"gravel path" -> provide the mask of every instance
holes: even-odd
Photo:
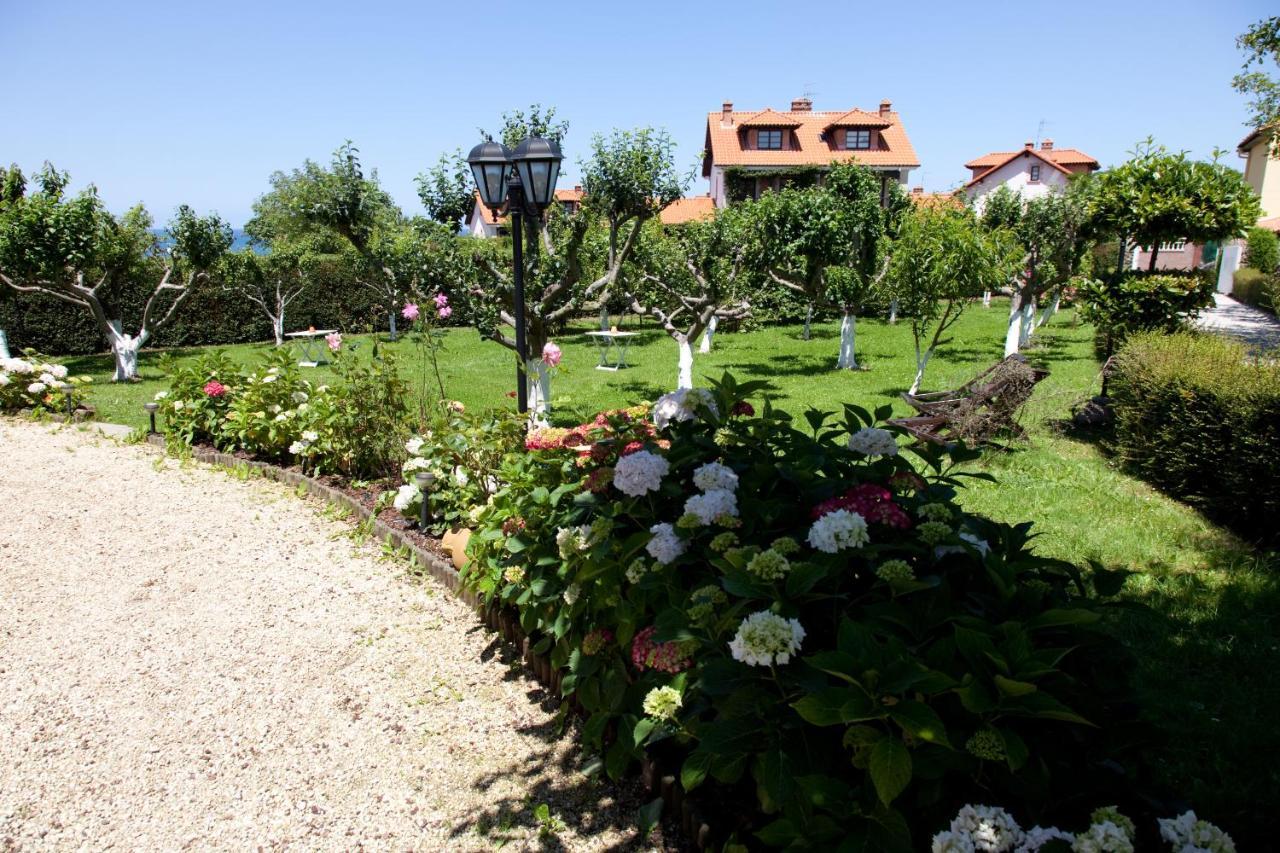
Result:
[[[594,849],[635,846],[631,820],[640,799],[613,800],[616,790],[576,772],[582,757],[563,736],[539,687],[522,676],[464,607],[434,585],[406,580],[402,563],[376,560],[377,550],[342,535],[350,525],[325,519],[281,485],[164,459],[148,447],[126,447],[90,433],[0,419],[0,849],[495,849]],[[543,802],[568,826],[542,838],[532,811]]]
[[[1273,315],[1239,302],[1221,293],[1214,293],[1215,305],[1200,314],[1197,322],[1200,328],[1237,338],[1255,349],[1268,350],[1280,348],[1280,321]]]

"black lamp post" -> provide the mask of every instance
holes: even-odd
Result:
[[[482,202],[497,216],[505,203],[511,215],[513,243],[514,290],[513,305],[517,359],[517,404],[519,413],[527,413],[528,403],[525,373],[528,356],[526,343],[523,256],[523,215],[539,218],[553,200],[562,155],[557,142],[537,137],[531,137],[521,142],[513,153],[499,143],[489,140],[473,148],[468,158]]]
[[[157,434],[156,413],[160,404],[153,402],[146,402],[143,407],[148,414],[150,423],[149,428],[149,434]]]

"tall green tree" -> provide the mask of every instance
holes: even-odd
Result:
[[[476,201],[472,174],[459,149],[452,153],[442,155],[435,166],[417,176],[416,181],[419,197],[429,217],[438,222],[456,228],[471,215]]]
[[[961,316],[965,307],[987,290],[995,288],[1008,279],[1013,270],[1012,258],[1000,240],[982,228],[971,210],[920,206],[904,218],[893,246],[887,272],[887,285],[910,320],[915,345],[916,372],[908,393],[918,392],[928,363],[938,347],[948,342],[943,336]]]
[[[1280,80],[1263,70],[1254,70],[1255,65],[1262,69],[1272,66],[1280,66],[1280,17],[1273,16],[1257,22],[1237,39],[1237,46],[1246,54],[1242,72],[1233,78],[1232,85],[1236,91],[1251,97],[1250,126],[1257,129],[1271,129],[1269,140],[1270,150],[1273,156],[1280,156],[1280,134],[1275,132],[1275,127],[1280,121]]]
[[[66,194],[70,176],[47,165],[36,177],[35,191],[11,177],[10,186],[22,185],[24,192],[0,205],[0,281],[19,292],[44,294],[90,311],[116,357],[115,382],[136,379],[139,350],[174,318],[179,307],[197,287],[206,282],[232,241],[232,229],[215,214],[202,217],[183,204],[169,223],[163,243],[153,234],[151,216],[139,205],[118,218],[107,211],[92,185],[74,196]],[[125,320],[111,295],[132,277],[154,267],[159,268],[159,279],[144,304],[133,335],[125,331]]]

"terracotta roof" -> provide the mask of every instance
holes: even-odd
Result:
[[[730,125],[724,126],[724,112],[716,111],[708,114],[706,145],[704,153],[704,174],[709,174],[711,166],[776,167],[814,165],[826,165],[851,160],[871,167],[890,168],[917,168],[920,163],[896,112],[889,112],[882,116],[876,113],[866,113],[888,123],[881,130],[883,148],[867,150],[850,150],[833,148],[822,136],[833,122],[849,115],[849,111],[807,111],[786,113],[794,122],[794,136],[800,148],[789,150],[743,150],[740,131],[745,121],[760,116],[759,112],[730,112]]]
[[[1259,220],[1256,224],[1258,226],[1273,231],[1280,231],[1280,217],[1271,217],[1273,218]]]
[[[586,195],[579,185],[571,189],[556,189],[554,199],[559,202],[581,202]],[[481,210],[485,222],[494,223],[493,214],[483,203],[478,191],[473,191],[475,209]],[[506,209],[504,204],[498,224],[507,223]]]
[[[660,222],[665,225],[673,225],[706,219],[714,216],[715,210],[714,203],[710,196],[698,196],[689,198],[680,198],[662,210],[659,216]]]
[[[856,108],[828,122],[826,127],[871,127],[884,128],[889,126],[892,122],[878,113],[870,113]]]
[[[791,113],[783,114],[768,108],[737,122],[738,126],[743,127],[799,127],[802,123]]]
[[[996,165],[1001,165],[1026,150],[1035,150],[1044,159],[1060,166],[1083,165],[1088,165],[1094,168],[1100,167],[1098,161],[1078,149],[1063,148],[1043,149],[1024,149],[1016,151],[993,152],[965,163],[965,168],[974,169],[982,168],[988,169]]]
[[[1053,153],[1052,151],[1044,152],[1031,148],[1027,148],[1021,151],[1013,152],[1004,159],[999,161],[976,176],[964,186],[968,188],[981,182],[987,177],[997,171],[1005,165],[1022,156],[1033,156],[1055,169],[1065,174],[1072,174],[1069,170],[1062,165],[1050,159],[1045,155]]]
[[[966,205],[963,198],[957,191],[928,193],[917,188],[910,193],[909,197],[916,205],[924,207],[945,207],[962,208]]]

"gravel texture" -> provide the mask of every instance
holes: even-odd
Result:
[[[579,773],[582,759],[539,686],[525,677],[467,609],[436,586],[406,578],[403,562],[378,559],[379,549],[352,541],[349,524],[331,520],[278,484],[166,459],[148,447],[124,446],[90,432],[0,419],[0,849],[516,849],[635,849],[632,817],[642,798]],[[543,803],[566,825],[541,834],[534,808]]]
[[[1237,301],[1216,291],[1214,295],[1215,305],[1199,314],[1198,325],[1203,329],[1237,338],[1253,349],[1266,351],[1280,349],[1280,322],[1276,316]]]

